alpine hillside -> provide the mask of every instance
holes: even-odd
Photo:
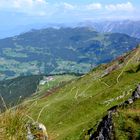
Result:
[[[49,139],[54,140],[94,140],[95,132],[106,139],[108,139],[108,135],[101,132],[108,130],[109,134],[117,139],[139,139],[140,132],[139,131],[139,121],[140,113],[139,115],[140,101],[139,85],[140,81],[140,46],[134,49],[134,50],[123,55],[110,63],[100,65],[88,73],[78,78],[72,80],[67,83],[56,89],[56,88],[49,90],[43,90],[47,84],[43,85],[43,86],[38,93],[38,96],[32,100],[32,97],[22,103],[19,107],[22,112],[22,117],[18,119],[18,113],[16,113],[16,109],[14,109],[12,114],[13,118],[8,118],[10,112],[6,111],[0,118],[4,127],[2,133],[4,138],[9,138],[12,134],[12,137],[20,138],[24,138],[26,133],[24,125],[27,120],[40,122],[44,124],[47,128]],[[108,112],[109,110],[113,111],[112,117],[108,116]],[[19,131],[23,133],[17,133],[16,128],[20,128]],[[12,133],[9,129],[9,125],[12,129]],[[17,122],[15,126],[15,117],[18,123]],[[40,92],[42,96],[39,96]],[[23,110],[25,113],[24,115]]]

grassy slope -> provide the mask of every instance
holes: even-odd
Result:
[[[66,74],[64,75],[54,75],[50,77],[53,77],[53,80],[48,82],[47,84],[38,86],[40,81],[41,80],[43,79],[43,75],[39,75],[25,76],[16,78],[3,81],[0,81],[0,112],[2,108],[3,109],[5,103],[8,108],[14,106],[18,104],[24,100],[32,96],[31,98],[35,98],[42,95],[43,97],[44,95],[44,93],[48,91],[46,90],[51,90],[52,87],[58,87],[62,85],[70,80],[77,77],[74,75],[70,75]],[[39,86],[39,90],[38,94],[34,94],[37,90]],[[5,101],[2,101],[3,100]]]
[[[18,106],[11,109],[8,109],[0,115],[0,140],[25,140],[26,132],[26,123],[27,123],[29,118],[28,116],[28,112],[32,110],[33,104],[30,104],[32,101],[35,103],[36,99],[41,98],[44,96],[48,96],[46,95],[49,94],[50,91],[53,91],[52,88],[59,87],[58,89],[62,86],[67,83],[71,80],[77,78],[77,77],[78,76],[65,74],[66,75],[60,75],[50,76],[53,77],[53,81],[50,81],[48,82],[44,85],[40,85],[39,88],[39,92],[36,93],[38,94],[35,94],[28,99],[26,97],[26,104],[24,105],[18,105]],[[23,84],[27,85],[30,81],[31,82],[29,78],[28,80],[28,77],[23,77],[24,81],[26,82],[26,84],[22,82],[22,83],[16,80],[21,78],[14,79],[13,81],[11,80],[9,81],[16,85],[20,84],[22,85],[19,86],[25,86]],[[35,82],[33,78],[35,76],[31,76],[30,79],[31,77],[32,82]],[[9,83],[8,80],[6,81],[3,82],[5,83]],[[24,94],[23,90],[22,92],[21,90],[22,94]],[[16,98],[18,98],[18,95],[16,95]],[[0,102],[0,106],[1,104],[3,102]],[[27,105],[29,102],[29,105],[28,107]],[[30,85],[31,86],[33,84],[30,84]],[[8,94],[7,96],[9,97]]]
[[[131,140],[139,140],[140,138],[140,100],[137,101],[132,105],[122,109],[119,109],[118,114],[115,115],[114,118],[115,131],[116,139]]]
[[[86,75],[81,77],[82,78],[75,79],[63,86],[53,94],[50,95],[43,98],[39,98],[32,102],[25,101],[24,104],[29,109],[21,108],[25,111],[32,117],[36,120],[43,123],[47,126],[50,140],[75,140],[84,139],[84,133],[92,127],[96,128],[101,118],[106,114],[106,110],[115,105],[118,104],[126,99],[131,96],[131,92],[136,86],[140,81],[140,73],[139,68],[140,60],[139,62],[140,52],[140,47],[139,47],[124,58],[124,62],[118,65],[118,69],[113,71],[109,74],[101,78],[100,79],[101,75],[105,72],[106,67],[110,67],[118,63],[117,61],[113,61],[112,63],[105,65],[100,66],[95,69],[91,72]],[[24,123],[21,123],[22,120],[26,122],[27,116],[26,118],[26,113],[21,115],[16,110],[10,114],[14,116],[9,120],[7,116],[11,116],[7,113],[5,114],[6,116],[0,115],[0,131],[4,131],[3,126],[7,128],[16,128],[11,130],[15,130],[18,128],[22,128],[18,131],[23,132],[23,136],[19,136],[21,140],[24,135]],[[47,92],[44,85],[42,88],[41,95]],[[117,100],[117,97],[125,94],[125,97]],[[10,131],[10,135],[13,133],[17,136],[16,132]],[[21,121],[17,122],[17,115],[20,116],[18,120],[21,120]],[[104,102],[110,100],[110,104]],[[13,124],[17,124],[12,126],[11,126],[13,122]]]
[[[65,74],[63,75],[56,75],[52,76],[53,78],[53,80],[48,82],[49,83],[43,84],[45,85],[40,85],[38,91],[39,96],[44,95],[45,92],[50,91],[51,91],[52,88],[59,87],[65,84],[71,80],[76,78],[78,76],[73,75]]]
[[[104,66],[100,66],[93,71],[81,78],[74,80],[70,83],[66,85],[54,94],[45,98],[38,100],[36,105],[32,108],[31,115],[35,120],[37,118],[39,113],[42,108],[44,108],[40,116],[39,121],[43,123],[47,126],[50,139],[55,139],[60,140],[65,139],[74,140],[83,139],[83,135],[84,131],[82,130],[87,130],[92,127],[96,128],[97,124],[102,117],[106,114],[106,110],[128,98],[131,94],[130,93],[136,86],[136,84],[140,82],[140,71],[135,72],[135,70],[139,65],[139,61],[137,61],[140,55],[140,47],[131,53],[120,66],[121,68],[112,72],[108,75],[102,78],[99,78],[102,74],[104,70]],[[128,93],[124,98],[112,101],[109,105],[103,102],[112,99],[124,94],[124,93]],[[113,65],[118,62],[115,61],[110,64],[105,66]],[[130,70],[132,72],[126,72]],[[117,81],[118,78],[118,83]]]

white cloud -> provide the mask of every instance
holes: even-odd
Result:
[[[98,3],[92,3],[88,5],[86,5],[86,8],[89,10],[98,10],[102,9],[102,4]]]
[[[39,13],[44,13],[44,12],[47,8],[48,3],[44,0],[0,0],[0,9],[5,9],[18,12],[23,12],[29,14],[35,14],[44,15]]]
[[[118,10],[123,11],[133,11],[135,9],[132,3],[131,2],[127,2],[127,3],[114,4],[110,4],[105,6],[105,9],[111,11],[120,11]]]
[[[15,8],[21,8],[22,6],[26,6],[30,7],[33,6],[33,1],[31,0],[21,0],[23,1],[19,0],[15,0],[11,1],[9,0],[9,3],[11,3],[11,5],[8,5]]]
[[[133,14],[136,8],[131,2],[122,3],[114,4],[93,3],[85,4],[87,5],[81,4],[73,4],[65,2],[59,2],[51,3],[51,0],[48,4],[47,0],[0,0],[0,10],[6,11],[7,10],[11,12],[19,12],[24,13],[27,15],[40,16],[44,16],[46,20],[47,19],[49,18],[52,19],[58,18],[59,19],[74,17],[74,16],[80,19],[85,18],[91,18],[95,17],[95,19],[98,18],[105,18],[111,15],[113,17],[118,17],[122,15],[126,16],[127,15]]]
[[[69,3],[63,2],[65,3],[59,2],[61,3],[52,3],[54,4],[49,3],[45,0],[0,0],[0,10],[3,9],[19,12],[22,12],[30,15],[43,16],[50,15],[50,12],[52,16],[52,13],[56,13],[56,10],[58,15],[60,11],[65,10],[65,11],[70,10],[75,10],[76,6],[77,5],[73,5]]]
[[[63,3],[64,9],[70,10],[74,10],[76,7],[74,5],[67,3]]]
[[[0,0],[0,7],[6,7],[11,8],[9,7],[14,8],[20,8],[24,6],[30,7],[33,7],[37,5],[43,5],[48,3],[44,0]],[[23,7],[25,8],[27,7]]]

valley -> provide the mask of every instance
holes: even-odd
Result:
[[[58,29],[50,28],[37,30],[33,30],[29,32],[22,34],[21,35],[0,40],[0,80],[18,77],[19,76],[25,76],[47,74],[47,75],[51,74],[74,73],[85,74],[95,67],[100,64],[109,62],[117,57],[130,50],[134,48],[140,41],[140,39],[134,38],[124,34],[116,33],[99,33],[92,29],[85,27],[78,27],[76,28],[62,28]]]

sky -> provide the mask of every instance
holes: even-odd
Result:
[[[135,20],[139,19],[140,9],[140,0],[0,0],[0,14],[5,16],[1,16],[1,20],[9,18],[11,18],[11,14],[9,13],[12,13],[13,18],[19,18],[19,15],[23,16],[23,18],[28,17],[33,17],[33,21],[36,17],[36,19],[44,18],[45,21],[52,22],[69,22],[73,20],[77,21],[88,20],[99,20],[104,19],[108,20],[127,19],[135,19]]]
[[[0,31],[5,30],[3,31],[8,30],[11,28],[16,29],[17,27],[31,25],[35,24],[50,23],[67,23],[87,21],[91,21],[110,20],[124,20],[128,19],[133,20],[139,20],[140,18],[140,0],[0,0]]]

